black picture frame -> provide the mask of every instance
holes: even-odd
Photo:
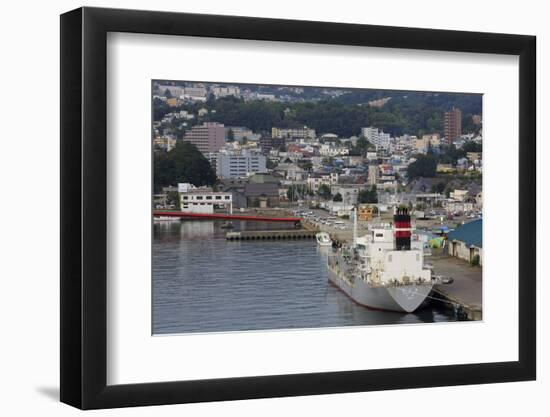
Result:
[[[61,15],[61,348],[61,401],[82,409],[89,409],[290,396],[534,380],[536,376],[536,148],[536,38],[532,36],[288,20],[96,8],[84,7]],[[107,284],[107,144],[106,135],[107,119],[106,102],[107,92],[106,51],[108,32],[120,32],[328,44],[514,55],[519,56],[519,261],[519,361],[507,362],[265,376],[107,386]]]

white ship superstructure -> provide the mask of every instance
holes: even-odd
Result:
[[[434,284],[431,269],[424,266],[424,253],[423,244],[412,232],[410,216],[406,209],[398,209],[394,217],[394,225],[384,224],[373,226],[365,236],[357,237],[356,230],[356,215],[354,211],[354,237],[352,245],[340,246],[334,243],[332,252],[328,257],[329,280],[357,303],[371,308],[411,313],[419,308],[430,293]]]

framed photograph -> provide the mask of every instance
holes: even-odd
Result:
[[[241,17],[93,8],[84,7],[61,15],[61,402],[88,409],[534,380],[536,376],[536,334],[535,37],[530,36]]]

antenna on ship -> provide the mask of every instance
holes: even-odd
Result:
[[[357,209],[358,208],[354,207],[353,212],[353,248],[356,248],[357,244]]]

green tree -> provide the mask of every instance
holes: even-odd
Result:
[[[299,161],[297,165],[306,171],[310,171],[311,170],[313,166],[311,161],[307,160],[309,161]]]
[[[334,157],[326,157],[322,159],[322,163],[325,165],[327,165],[332,166],[334,162]]]
[[[154,159],[154,186],[155,192],[159,192],[163,186],[168,186],[186,182],[190,183],[196,186],[213,185],[216,181],[216,175],[209,162],[196,147],[195,145],[185,141],[179,141],[175,149],[170,152],[155,152]]]
[[[471,114],[482,114],[482,102],[481,95],[473,94],[456,94],[374,90],[364,91],[351,91],[338,97],[328,98],[314,88],[307,88],[301,96],[306,101],[290,103],[253,100],[247,101],[232,96],[213,99],[210,95],[206,103],[186,103],[179,107],[195,114],[201,106],[216,112],[208,114],[204,119],[223,123],[228,126],[246,126],[257,132],[269,132],[272,127],[291,128],[298,128],[306,125],[320,132],[330,132],[342,137],[348,137],[357,133],[365,126],[375,126],[394,136],[408,133],[420,136],[424,133],[443,133],[444,111],[454,106],[461,109],[463,118],[463,133],[471,133],[479,130],[479,126],[473,126],[471,122]],[[368,107],[368,101],[386,97],[392,97],[382,108]],[[161,113],[156,110],[158,103],[154,103],[155,122],[161,120],[155,117]],[[189,123],[195,125],[196,120]]]
[[[266,164],[266,168],[269,169],[273,169],[277,167],[278,165],[278,163],[268,158],[267,157]]]
[[[369,142],[364,136],[360,136],[357,140],[356,145],[352,147],[350,151],[352,155],[361,156],[365,156],[367,152],[376,150],[376,146]]]
[[[168,205],[174,205],[178,210],[181,208],[179,194],[177,191],[171,191],[167,193],[166,198]]]
[[[416,160],[408,166],[407,170],[407,174],[409,181],[415,178],[422,177],[435,177],[437,166],[437,159],[432,155],[417,155]]]
[[[230,142],[234,142],[235,139],[233,130],[231,128],[228,130],[227,137],[227,141]]]
[[[465,153],[463,149],[457,149],[454,144],[451,144],[447,146],[442,146],[439,157],[439,161],[440,163],[456,165],[457,161],[465,156]]]
[[[440,194],[444,192],[445,188],[445,183],[443,182],[439,182],[436,184],[432,185],[431,189],[432,193],[438,193]]]
[[[343,201],[343,197],[342,197],[341,193],[336,193],[338,194],[334,195],[333,200],[335,202],[341,202]]]
[[[362,204],[368,204],[377,203],[378,201],[378,197],[376,187],[377,186],[373,185],[370,190],[363,190],[359,191],[358,198],[359,203]]]
[[[294,201],[302,198],[309,194],[309,192],[308,188],[304,185],[290,185],[288,189],[287,190],[287,198],[292,201]]]
[[[469,141],[463,145],[461,149],[464,153],[469,152],[482,152],[482,144],[471,141]]]
[[[321,184],[319,187],[318,191],[318,195],[322,198],[325,199],[329,199],[331,195],[331,192],[330,187],[326,184]]]

